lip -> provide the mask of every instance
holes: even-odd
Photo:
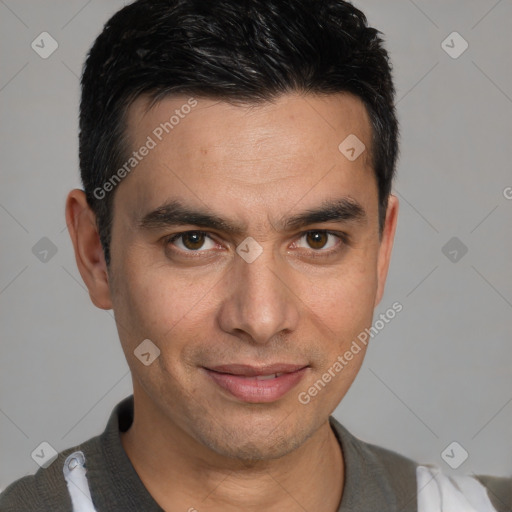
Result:
[[[221,365],[208,368],[203,368],[207,375],[221,388],[243,402],[252,403],[268,403],[276,401],[285,395],[300,382],[308,369],[308,365],[301,365],[279,363],[258,367],[247,365]]]

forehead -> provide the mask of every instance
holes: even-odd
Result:
[[[154,103],[145,96],[138,97],[128,109],[127,115],[126,132],[130,140],[136,144],[142,142],[141,138],[151,134],[160,142],[169,135],[192,144],[202,143],[213,148],[227,145],[231,141],[240,145],[246,142],[263,142],[276,136],[285,136],[290,143],[300,142],[305,154],[323,141],[324,145],[354,133],[363,139],[371,138],[371,125],[366,108],[360,98],[348,93],[318,95],[291,93],[282,95],[270,101],[253,104],[234,104],[209,98],[199,98],[185,95],[166,97]],[[250,135],[250,140],[244,140],[243,135]],[[286,148],[281,147],[279,152],[285,152]]]
[[[372,131],[368,113],[361,100],[350,94],[334,94],[321,96],[291,94],[282,96],[271,102],[249,105],[235,105],[222,101],[198,97],[182,96],[167,97],[151,106],[147,98],[138,98],[128,110],[126,132],[132,152],[147,145],[152,147],[120,186],[119,192],[139,216],[150,208],[154,208],[171,197],[184,197],[198,205],[202,202],[207,206],[229,204],[231,209],[270,207],[286,200],[288,207],[306,194],[313,202],[315,195],[328,193],[334,186],[341,192],[370,196],[376,191],[370,155]],[[356,160],[350,161],[340,150],[340,146],[348,137],[350,141],[358,140],[367,147]],[[243,204],[237,204],[236,198],[243,199]]]

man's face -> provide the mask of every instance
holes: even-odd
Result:
[[[133,378],[134,386],[161,419],[219,454],[249,459],[280,457],[301,445],[324,423],[350,387],[363,361],[364,348],[306,405],[297,399],[300,392],[306,391],[346,352],[358,334],[371,325],[374,306],[380,299],[385,278],[391,234],[380,243],[378,227],[378,199],[376,182],[370,163],[371,128],[367,112],[359,99],[342,94],[322,97],[287,95],[274,102],[250,108],[204,99],[158,140],[154,131],[187,103],[188,97],[164,99],[147,112],[147,101],[141,97],[130,109],[127,130],[133,151],[147,143],[149,135],[156,144],[115,190],[111,251],[110,294],[122,344]],[[337,148],[348,135],[355,134],[368,148],[352,162]],[[160,349],[160,355],[147,367],[134,354],[135,348],[147,338]],[[179,201],[181,209],[206,215],[171,224],[177,212],[163,207]],[[295,225],[287,220],[337,204],[342,207]],[[224,222],[211,225],[208,215]],[[349,202],[360,208],[346,208]]]

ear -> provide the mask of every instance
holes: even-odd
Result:
[[[388,200],[388,204],[386,212],[386,217],[379,248],[377,268],[378,276],[378,284],[374,308],[379,304],[382,298],[388,271],[391,254],[394,238],[397,222],[399,206],[398,198],[395,196],[390,194]]]
[[[107,268],[96,224],[96,216],[88,205],[84,191],[75,188],[68,194],[65,207],[66,221],[74,249],[77,266],[82,278],[88,289],[90,297],[95,306],[102,309],[112,309]]]

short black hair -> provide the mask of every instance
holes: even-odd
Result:
[[[104,185],[129,157],[130,149],[125,131],[127,110],[136,98],[143,95],[154,101],[175,94],[185,94],[238,103],[255,104],[272,100],[283,94],[293,92],[319,94],[351,93],[363,100],[372,124],[371,160],[377,183],[379,198],[379,228],[381,234],[398,155],[398,126],[394,104],[395,93],[389,59],[379,31],[369,26],[364,14],[347,1],[338,0],[138,0],[120,10],[109,20],[91,48],[84,65],[81,84],[79,152],[81,177],[88,203],[94,213],[106,261],[109,266],[113,196],[114,190],[105,193]]]

